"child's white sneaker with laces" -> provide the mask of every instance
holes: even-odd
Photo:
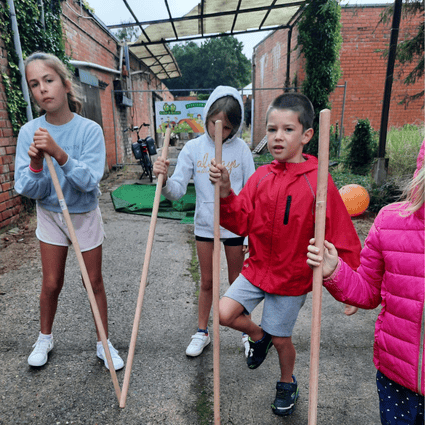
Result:
[[[204,332],[203,331],[199,331],[191,337],[191,341],[186,350],[186,355],[191,357],[195,357],[200,355],[203,351],[206,346],[210,343],[210,336]]]
[[[34,350],[33,350],[28,358],[28,365],[35,367],[40,367],[46,364],[48,360],[48,353],[52,350],[54,346],[53,337],[50,335],[44,335],[40,333],[38,338],[36,342],[33,346]]]
[[[120,356],[118,354],[118,350],[116,350],[108,339],[107,341],[112,360],[114,367],[115,370],[119,370],[123,368],[124,366],[124,362]],[[102,360],[104,361],[105,366],[109,371],[109,367],[107,359],[105,353],[104,348],[101,342],[97,342],[97,357]]]
[[[248,358],[249,353],[250,349],[249,340],[249,336],[245,333],[243,333],[242,336],[242,341],[244,348],[244,353],[246,358]]]

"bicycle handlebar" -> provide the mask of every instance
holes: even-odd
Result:
[[[143,123],[139,126],[133,126],[132,128],[128,128],[123,131],[124,133],[128,131],[134,131],[138,132],[141,127],[148,127],[151,125],[148,123]]]

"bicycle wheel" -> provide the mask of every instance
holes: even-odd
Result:
[[[139,161],[140,164],[142,168],[142,174],[141,174],[139,179],[141,180],[144,176],[146,174],[147,176],[147,172],[146,171],[144,158],[141,158]]]
[[[152,163],[149,156],[146,153],[143,158],[143,163],[142,161],[143,169],[144,173],[142,174],[148,176],[151,183],[153,181],[152,170]]]

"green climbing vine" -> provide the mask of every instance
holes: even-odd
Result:
[[[341,74],[339,54],[342,43],[341,26],[341,7],[338,0],[310,0],[304,10],[298,26],[299,33],[298,38],[298,43],[306,61],[306,78],[302,85],[302,91],[311,101],[315,108],[314,135],[306,147],[307,152],[317,156],[318,149],[319,114],[322,109],[330,108],[329,96],[335,89]]]
[[[61,20],[61,0],[42,0],[43,6],[42,10],[39,0],[19,0],[14,3],[22,52],[24,59],[35,51],[42,51],[54,54],[67,63],[68,59],[65,53]],[[5,45],[8,63],[8,72],[2,71],[1,76],[5,89],[7,101],[7,109],[12,126],[14,135],[18,134],[20,128],[27,120],[25,110],[27,105],[24,99],[21,88],[21,74],[19,68],[19,59],[14,46],[9,6],[0,2],[0,35]]]

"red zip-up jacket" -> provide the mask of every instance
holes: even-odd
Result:
[[[268,293],[289,296],[297,296],[305,294],[312,290],[312,271],[306,262],[306,254],[310,238],[314,237],[315,209],[315,200],[318,163],[317,158],[304,154],[306,161],[302,163],[289,163],[274,161],[270,164],[258,168],[238,195],[233,192],[226,198],[221,198],[220,224],[234,233],[243,236],[249,236],[249,257],[245,260],[242,273],[249,282]],[[325,238],[333,241],[342,259],[355,270],[360,264],[361,244],[346,208],[332,179],[329,174],[327,200],[326,227]]]

